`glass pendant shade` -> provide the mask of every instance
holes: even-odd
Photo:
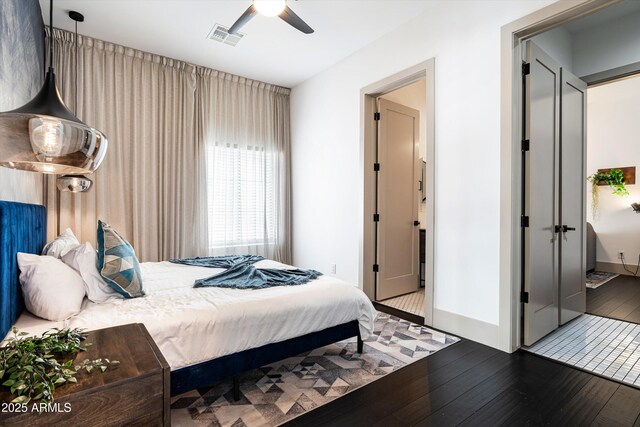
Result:
[[[58,190],[63,191],[67,191],[75,193],[88,191],[93,185],[93,181],[85,176],[65,175],[57,178],[56,183]]]
[[[108,141],[103,133],[81,122],[64,104],[55,85],[55,75],[52,68],[49,68],[43,87],[33,100],[22,107],[8,112],[0,113],[0,166],[49,174],[68,174],[79,175],[93,173],[99,166],[107,151]]]

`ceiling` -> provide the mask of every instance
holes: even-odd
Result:
[[[597,12],[585,16],[565,24],[565,27],[569,32],[574,33],[592,29],[611,22],[629,15],[640,12],[640,1],[636,0],[625,0],[620,3],[605,8]]]
[[[85,21],[78,26],[79,33],[100,39],[227,72],[287,87],[293,87],[327,68],[422,13],[429,5],[429,0],[289,0],[289,6],[315,30],[315,34],[305,35],[278,18],[269,18],[257,15],[240,31],[245,34],[235,48],[206,38],[215,23],[230,27],[250,4],[249,0],[58,0],[54,4],[54,27],[74,30],[74,22],[67,15],[68,11],[75,10],[85,15]],[[49,0],[40,0],[45,23],[49,22]]]

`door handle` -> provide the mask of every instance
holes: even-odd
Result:
[[[567,225],[563,225],[562,227],[563,229],[562,231],[566,233],[568,231],[574,231],[577,229],[574,227],[568,227]]]
[[[569,231],[574,231],[577,229],[574,227],[570,227],[566,225],[556,225],[555,228],[555,232],[557,233],[561,233],[559,232],[565,233]]]
[[[414,220],[413,224],[414,226],[418,226],[420,225],[420,221],[416,220]]]

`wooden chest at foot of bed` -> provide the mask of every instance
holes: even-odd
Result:
[[[170,368],[168,364],[145,328],[143,324],[130,324],[90,332],[85,344],[91,343],[87,350],[78,354],[75,359],[76,363],[89,359],[106,358],[120,361],[119,365],[109,368],[103,373],[94,371],[90,374],[83,371],[77,374],[77,384],[68,384],[55,389],[55,402],[47,407],[40,414],[32,411],[33,403],[26,404],[26,408],[12,407],[6,403],[12,399],[5,391],[0,392],[0,426],[50,426],[54,425],[97,426],[141,425],[148,426],[170,426],[169,393]]]

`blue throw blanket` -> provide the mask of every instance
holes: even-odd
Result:
[[[230,268],[239,264],[251,264],[265,259],[261,256],[255,255],[224,255],[226,256],[208,257],[200,257],[180,259],[170,259],[169,261],[173,263],[212,268]]]
[[[246,255],[239,256],[201,257],[182,259],[170,259],[169,262],[203,267],[218,268],[227,268],[227,270],[217,275],[195,281],[194,287],[219,287],[239,289],[261,289],[276,286],[287,286],[304,284],[319,277],[323,274],[314,270],[290,269],[257,269],[253,264],[265,258],[260,256]]]

